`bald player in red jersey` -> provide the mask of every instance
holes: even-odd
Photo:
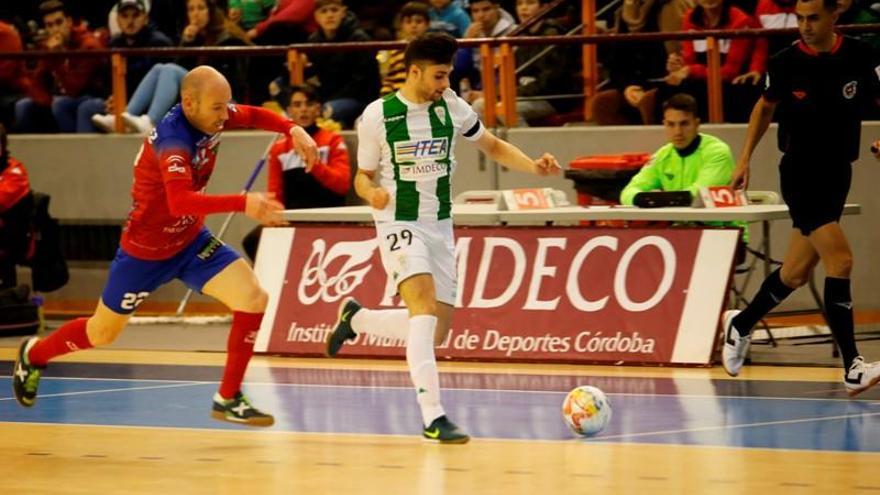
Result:
[[[267,110],[231,103],[231,89],[224,76],[211,67],[201,65],[184,76],[181,87],[181,104],[173,108],[145,141],[136,159],[132,192],[133,202],[116,257],[111,265],[108,280],[93,316],[68,322],[46,338],[27,337],[21,344],[14,368],[13,387],[16,400],[27,408],[35,404],[41,372],[50,360],[61,355],[111,343],[121,332],[138,305],[158,287],[176,278],[223,303],[233,311],[233,321],[228,341],[228,355],[221,384],[213,400],[212,415],[215,419],[253,426],[270,426],[275,422],[273,417],[253,407],[241,391],[241,386],[267,302],[267,294],[259,285],[251,268],[238,254],[212,235],[204,226],[204,217],[210,213],[241,212],[265,225],[280,224],[282,204],[260,193],[225,195],[205,195],[203,191],[214,168],[222,130],[238,128],[258,128],[288,134],[309,168],[315,163],[317,155],[316,143],[301,127]]]

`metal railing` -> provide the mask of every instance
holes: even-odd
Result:
[[[490,127],[497,126],[499,114],[504,117],[504,125],[516,126],[516,84],[514,47],[532,45],[564,45],[573,44],[582,46],[584,111],[585,120],[589,120],[589,99],[596,94],[598,83],[598,70],[596,56],[596,44],[609,43],[703,39],[707,40],[709,122],[723,122],[722,87],[719,40],[726,39],[783,36],[796,36],[797,29],[712,30],[656,33],[596,34],[594,0],[584,0],[583,19],[584,31],[588,34],[576,35],[500,37],[494,38],[460,39],[459,45],[466,48],[477,48],[481,56],[481,72],[485,105],[485,124]],[[120,116],[126,106],[126,57],[147,56],[158,58],[168,58],[178,56],[286,56],[291,83],[298,84],[303,81],[305,54],[315,57],[327,52],[372,51],[406,48],[406,41],[384,41],[379,42],[353,42],[326,44],[303,43],[286,46],[234,47],[105,49],[81,51],[50,51],[0,52],[0,59],[109,57],[111,61],[113,112],[116,116],[116,132],[124,132],[124,124]],[[847,33],[880,33],[880,24],[838,26],[840,31]],[[496,88],[496,69],[498,74]]]

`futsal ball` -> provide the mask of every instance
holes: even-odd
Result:
[[[602,431],[608,424],[612,416],[612,409],[609,401],[601,390],[592,386],[579,386],[567,394],[562,405],[562,413],[564,421],[576,434],[584,436],[593,436]]]

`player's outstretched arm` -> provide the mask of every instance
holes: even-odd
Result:
[[[751,156],[754,150],[768,129],[772,119],[777,103],[762,96],[756,103],[750,116],[746,140],[738,162],[732,176],[731,186],[736,189],[745,189],[748,185],[749,171]]]
[[[292,121],[266,109],[247,105],[230,104],[229,120],[226,125],[227,129],[256,128],[285,134],[289,134],[294,144],[294,150],[303,160],[306,164],[306,172],[310,171],[317,160],[317,145],[311,136],[303,129],[296,125]]]
[[[362,169],[358,169],[354,181],[354,185],[357,195],[367,202],[371,206],[376,209],[384,209],[389,200],[389,194],[384,188],[375,186],[373,180],[374,176],[374,172]]]
[[[545,153],[537,159],[531,159],[517,147],[500,139],[487,130],[476,141],[477,147],[493,160],[509,168],[539,175],[555,175],[560,173],[561,169],[555,157],[549,153]]]

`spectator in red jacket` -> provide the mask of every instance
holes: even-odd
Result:
[[[0,59],[0,124],[11,125],[13,120],[13,108],[16,101],[27,95],[31,95],[41,100],[44,104],[48,105],[52,98],[46,93],[40,94],[31,83],[25,69],[24,59]],[[23,52],[22,40],[18,31],[13,25],[0,21],[0,52]]]
[[[257,44],[266,45],[287,44],[304,42],[312,32],[316,30],[317,26],[314,19],[315,0],[279,0],[266,19],[247,31],[248,38]]]
[[[17,286],[16,272],[15,265],[25,260],[30,242],[28,234],[32,201],[32,197],[27,172],[23,165],[9,155],[7,147],[7,139],[5,127],[0,123],[0,289]]]
[[[104,98],[108,95],[108,83],[109,71],[104,57],[66,58],[41,59],[34,77],[35,83],[45,85],[54,96],[51,102],[53,116],[60,132],[97,132],[91,121],[91,115],[104,111]],[[105,48],[99,38],[82,25],[76,25],[60,0],[48,0],[39,6],[47,33],[43,48],[51,51],[74,50],[93,50]],[[35,120],[35,107],[41,103],[31,98],[24,98],[16,103],[15,114],[19,130],[23,132],[34,132],[38,130]]]
[[[292,120],[307,131],[317,144],[319,159],[310,170],[294,150],[293,143],[289,136],[280,137],[271,149],[267,161],[268,173],[267,190],[288,209],[312,208],[342,206],[351,185],[351,177],[349,155],[346,145],[341,135],[331,128],[332,120],[327,124],[318,122],[321,112],[322,104],[316,92],[310,85],[290,87],[287,111]],[[243,239],[243,248],[250,258],[254,260],[261,233],[261,227],[257,227]]]
[[[706,82],[708,75],[707,41],[703,39],[685,40],[682,44],[682,54],[675,53],[670,55],[667,62],[668,75],[659,89],[657,101],[661,103],[676,93],[687,93],[698,99],[699,109],[707,108],[707,87]],[[748,70],[753,50],[754,40],[748,38],[718,39],[719,50],[721,54],[721,78],[724,83],[725,115],[728,121],[747,121],[748,112],[758,95],[756,89],[730,85],[734,79]],[[697,6],[686,13],[682,25],[683,31],[724,30],[737,30],[757,27],[757,23],[747,14],[738,8],[730,5],[730,0],[697,0]],[[706,119],[705,113],[701,118]]]

